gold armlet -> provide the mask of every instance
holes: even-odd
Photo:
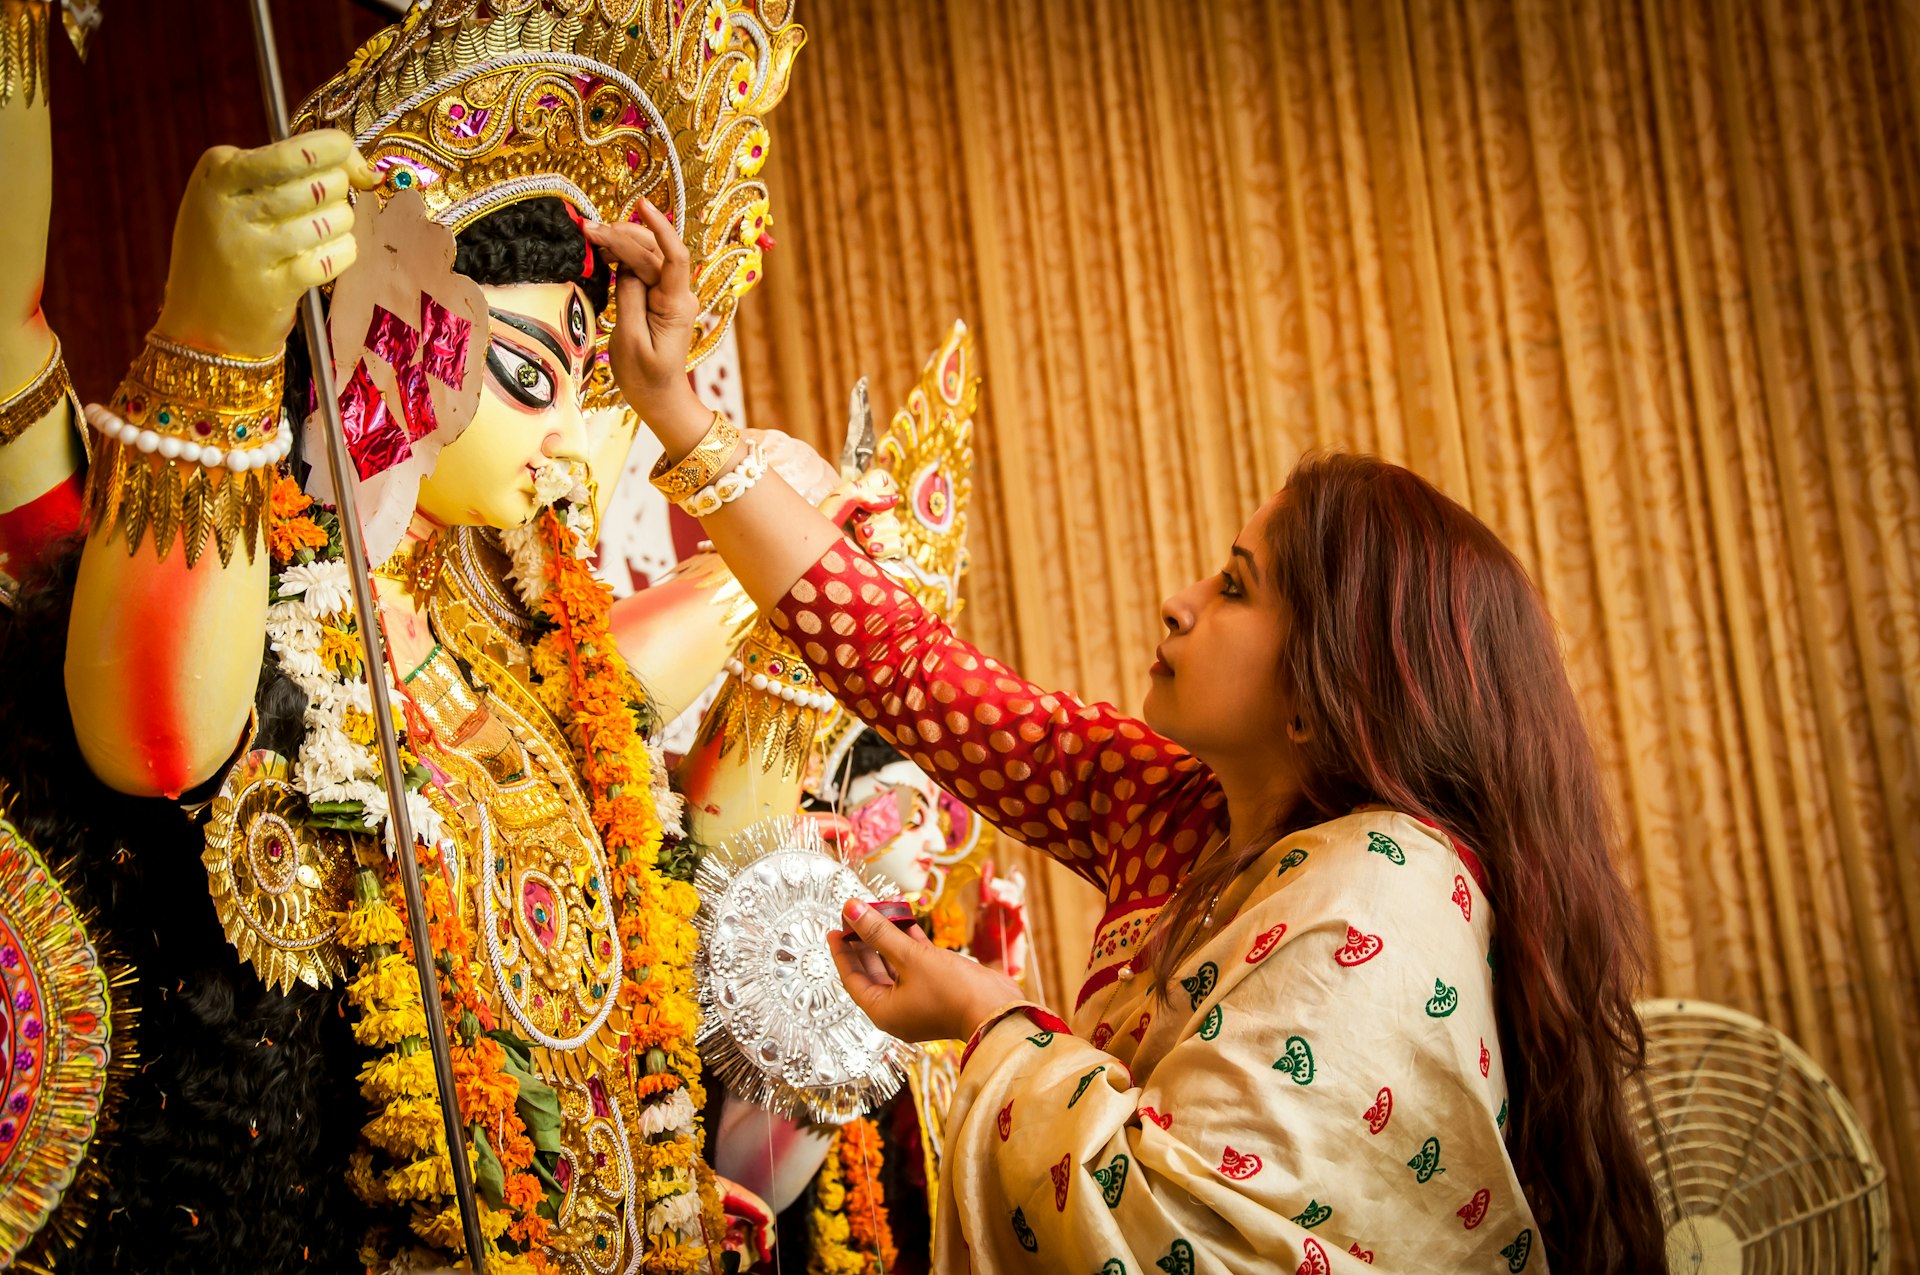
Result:
[[[86,503],[92,534],[124,538],[131,556],[152,531],[157,557],[166,558],[177,532],[189,566],[195,564],[211,538],[225,566],[239,540],[252,562],[262,538],[276,466],[292,450],[293,430],[280,426],[282,359],[249,360],[197,351],[151,335],[107,409],[89,406],[86,420],[102,437],[87,479]]]
[[[45,364],[26,386],[0,404],[0,446],[12,443],[28,428],[46,417],[58,403],[71,396],[71,384],[57,336]]]
[[[795,648],[762,623],[726,663],[730,679],[708,717],[723,738],[722,756],[742,741],[748,744],[760,769],[789,779],[801,774],[823,713],[832,709],[836,703]]]
[[[671,503],[679,504],[709,486],[719,474],[741,439],[740,430],[722,414],[715,412],[711,426],[698,444],[678,463],[669,467],[665,454],[656,462],[650,475],[652,483]]]
[[[83,63],[86,59],[88,38],[101,21],[99,0],[0,0],[0,108],[9,104],[15,92],[24,92],[27,105],[32,106],[37,95],[42,102],[50,101],[47,72],[48,29],[53,11],[58,8],[67,34]]]
[[[9,105],[16,93],[23,93],[27,105],[31,106],[37,98],[47,100],[47,42],[49,18],[53,5],[43,0],[0,0],[0,107]]]

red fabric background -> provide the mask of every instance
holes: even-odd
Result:
[[[44,305],[63,342],[75,385],[86,402],[110,395],[161,306],[175,208],[199,154],[215,144],[260,145],[269,140],[246,0],[109,0],[84,66],[57,30],[50,49],[54,138],[54,204]],[[346,62],[353,49],[393,19],[374,6],[354,0],[272,0],[289,109]]]

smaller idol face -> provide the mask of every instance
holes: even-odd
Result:
[[[849,786],[847,800],[848,818],[854,827],[856,840],[863,848],[863,865],[894,884],[909,900],[926,890],[936,854],[945,849],[945,837],[938,816],[938,792],[931,780],[910,762],[896,762],[868,775],[855,778]]]
[[[586,295],[572,282],[482,286],[489,309],[490,328],[481,401],[472,422],[440,455],[431,474],[421,484],[418,503],[421,511],[443,525],[477,525],[506,528],[524,525],[535,513],[535,476],[546,463],[586,463],[590,449],[580,403],[596,336],[596,321]]]

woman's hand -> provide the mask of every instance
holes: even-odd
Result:
[[[640,206],[641,223],[588,223],[586,235],[620,267],[615,283],[618,319],[608,345],[614,379],[628,403],[659,437],[675,460],[690,450],[704,434],[711,415],[699,402],[685,373],[699,306],[691,288],[689,252],[668,217],[644,198]]]
[[[855,1002],[881,1030],[909,1042],[948,1039],[966,1040],[995,1013],[1027,997],[1016,981],[963,955],[935,947],[918,928],[903,934],[872,908],[856,899],[848,901],[842,914],[851,931],[830,931],[829,944],[843,984]]]
[[[224,146],[205,151],[190,178],[176,217],[165,300],[155,331],[163,337],[203,350],[251,358],[274,356],[283,347],[303,292],[336,279],[355,261],[354,212],[347,200],[349,189],[372,190],[381,179],[341,130],[318,130],[250,151]]]

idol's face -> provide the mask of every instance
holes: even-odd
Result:
[[[931,780],[910,762],[900,761],[853,780],[848,787],[846,803],[857,825],[867,821],[881,803],[889,807],[886,821],[872,820],[873,825],[899,829],[881,844],[869,848],[863,861],[866,867],[896,886],[904,897],[913,898],[924,892],[930,879],[935,856],[946,848],[938,814],[938,794]]]
[[[580,402],[596,335],[593,309],[581,289],[571,282],[482,286],[489,308],[490,331],[480,404],[473,419],[457,439],[442,451],[432,472],[421,484],[418,509],[441,525],[477,525],[506,528],[524,525],[535,514],[535,474],[546,463],[586,463],[590,450]]]

